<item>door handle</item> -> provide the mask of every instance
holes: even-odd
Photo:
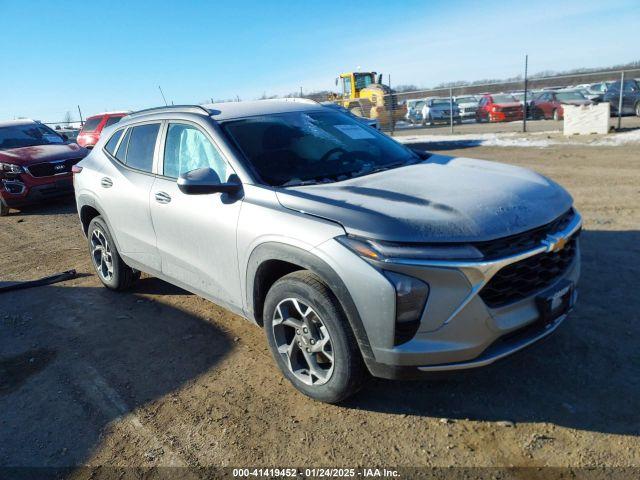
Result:
[[[113,186],[113,182],[110,178],[106,177],[103,177],[101,180],[101,186],[104,188],[109,188]]]
[[[156,192],[155,194],[155,198],[157,202],[163,204],[167,204],[171,202],[171,198],[167,193],[163,192]]]

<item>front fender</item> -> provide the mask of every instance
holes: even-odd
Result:
[[[257,272],[263,263],[270,260],[279,260],[297,265],[316,274],[327,284],[338,300],[354,333],[365,361],[370,360],[374,358],[364,326],[355,304],[345,284],[336,272],[324,261],[308,251],[287,244],[276,242],[269,242],[258,245],[252,252],[247,263],[246,290],[247,315],[257,323],[261,323],[262,313],[262,304],[256,294],[260,291],[259,278],[256,282]]]

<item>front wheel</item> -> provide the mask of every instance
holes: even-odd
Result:
[[[337,300],[327,285],[316,275],[308,271],[297,271],[283,277],[272,286],[266,297],[263,314],[265,331],[270,349],[276,362],[286,378],[300,391],[311,398],[328,403],[337,403],[356,393],[361,387],[366,376],[364,364],[352,331]]]
[[[635,105],[635,115],[639,117],[640,117],[640,102],[637,102]]]
[[[140,272],[133,269],[126,265],[120,256],[106,224],[102,217],[98,216],[90,222],[88,230],[88,244],[93,265],[102,283],[108,288],[115,290],[125,290],[131,287],[140,277]]]

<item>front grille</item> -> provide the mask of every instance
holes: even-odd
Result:
[[[540,246],[543,240],[550,234],[556,233],[566,228],[573,219],[575,215],[574,209],[570,209],[555,220],[543,226],[518,234],[491,241],[474,243],[474,246],[480,250],[486,260],[491,260],[517,254],[536,247]]]
[[[538,254],[515,263],[506,266],[496,273],[478,294],[486,304],[494,309],[525,298],[552,285],[559,277],[565,273],[575,258],[577,250],[577,242],[578,232],[572,236],[563,249],[557,252],[549,252]]]
[[[79,159],[70,159],[62,161],[46,162],[35,164],[28,167],[28,170],[31,175],[35,177],[45,177],[63,174],[72,172],[71,171],[72,166],[79,162],[82,159],[78,158]]]

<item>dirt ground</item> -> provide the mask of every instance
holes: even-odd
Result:
[[[636,145],[612,147],[561,146],[550,148],[470,148],[442,153],[502,161],[528,167],[552,178],[569,189],[586,221],[582,238],[583,270],[577,309],[557,332],[545,341],[492,367],[415,382],[395,382],[372,379],[361,393],[342,406],[329,406],[305,398],[288,384],[273,365],[262,330],[210,303],[153,278],[144,278],[131,293],[114,293],[103,288],[93,273],[72,201],[31,208],[0,219],[0,280],[27,280],[75,267],[83,277],[59,284],[0,295],[0,466],[63,466],[86,465],[144,466],[366,466],[505,466],[640,467],[640,197],[640,148]]]

